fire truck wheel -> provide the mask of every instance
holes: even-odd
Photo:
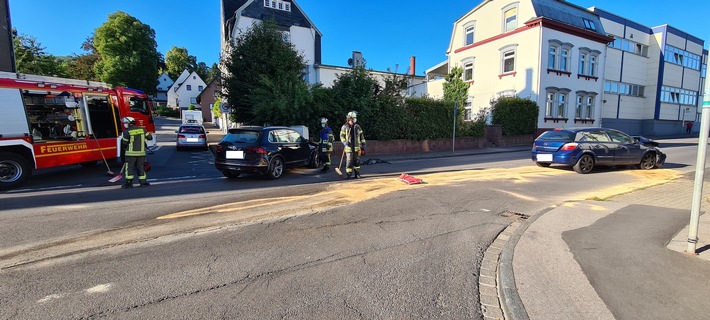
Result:
[[[20,185],[26,181],[31,174],[32,169],[29,161],[25,158],[14,153],[6,152],[0,152],[0,190],[9,189]]]

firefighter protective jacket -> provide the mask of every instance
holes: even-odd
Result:
[[[347,141],[347,147],[343,150],[346,152],[350,152],[354,151],[357,152],[365,149],[366,142],[362,128],[358,124],[354,124],[351,126],[346,123],[346,124],[342,126],[340,133],[340,140],[345,144]]]
[[[323,152],[330,152],[333,150],[332,146],[332,142],[334,141],[334,136],[333,132],[331,128],[326,126],[325,128],[321,129],[320,134],[320,142],[319,142]]]
[[[125,156],[146,156],[146,140],[152,140],[152,135],[146,131],[144,127],[130,126],[123,131],[122,136],[122,142],[121,144],[124,151],[125,149]]]

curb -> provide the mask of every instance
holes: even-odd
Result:
[[[543,210],[531,216],[526,216],[523,222],[518,219],[506,227],[496,238],[486,251],[481,266],[479,281],[479,298],[484,319],[501,319],[530,320],[518,293],[513,270],[513,259],[515,247],[526,229],[542,215],[559,206],[554,206]],[[490,288],[492,285],[495,289],[495,296],[492,296]],[[494,278],[491,279],[490,272],[494,272]]]

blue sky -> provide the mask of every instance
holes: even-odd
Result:
[[[420,75],[427,69],[445,60],[454,21],[479,4],[481,0],[445,0],[441,1],[423,0],[398,1],[366,0],[354,1],[296,0],[323,35],[322,63],[344,67],[353,50],[362,52],[370,68],[383,71],[389,69],[407,72],[410,56],[417,56],[416,73]],[[33,36],[45,47],[48,54],[59,55],[81,54],[80,44],[114,12],[120,10],[128,13],[154,29],[159,51],[164,54],[173,46],[184,47],[199,60],[210,65],[219,60],[220,30],[220,0],[186,1],[170,2],[154,0],[9,0],[12,24],[21,33]],[[690,0],[674,2],[665,0],[573,0],[569,2],[585,8],[595,6],[650,27],[667,24],[707,41],[710,36],[707,17],[710,13],[710,0]]]

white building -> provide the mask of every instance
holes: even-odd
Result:
[[[197,96],[206,88],[206,84],[196,72],[191,73],[186,70],[184,70],[178,78],[172,85],[168,91],[168,107],[176,109],[187,109],[192,104],[197,106]]]
[[[479,110],[490,107],[492,101],[502,96],[517,96],[535,101],[539,107],[538,128],[578,127],[599,126],[601,117],[601,97],[603,90],[603,78],[600,73],[604,70],[606,44],[613,39],[606,35],[598,15],[585,9],[564,1],[550,0],[527,0],[521,1],[499,0],[486,0],[455,21],[447,53],[448,59],[427,71],[427,91],[431,97],[443,97],[443,77],[455,67],[463,67],[463,79],[470,84],[468,101],[465,106],[467,118],[472,118]]]
[[[167,104],[168,98],[168,92],[170,88],[174,83],[174,82],[165,71],[158,77],[157,81],[158,85],[156,87],[156,93],[152,97],[156,102],[160,103]]]
[[[657,135],[668,135],[684,133],[686,121],[698,122],[700,118],[698,111],[701,107],[707,60],[707,50],[703,50],[704,40],[667,25],[648,27],[606,11],[594,7],[589,9],[599,15],[606,32],[614,37],[614,41],[610,43],[606,52],[607,58],[604,76],[605,84],[603,97],[602,122],[605,127],[617,128],[632,134]],[[695,126],[693,130],[698,131],[699,126]]]
[[[273,19],[282,31],[284,40],[293,44],[295,50],[303,55],[307,66],[305,80],[312,84],[321,83],[327,87],[331,86],[339,74],[349,72],[352,66],[358,66],[364,64],[361,53],[354,51],[351,59],[351,65],[347,67],[341,67],[322,64],[321,45],[322,34],[297,3],[293,0],[221,0],[221,47],[223,55],[228,52],[228,46],[236,40],[242,33],[247,31],[257,21]],[[409,74],[411,80],[410,93],[420,96],[426,94],[424,86],[416,87],[424,82],[424,76],[414,76],[414,66],[412,65],[409,72],[400,75]],[[370,71],[376,79],[381,80],[386,76],[392,75],[392,72],[384,71]],[[413,63],[414,59],[409,62]]]

